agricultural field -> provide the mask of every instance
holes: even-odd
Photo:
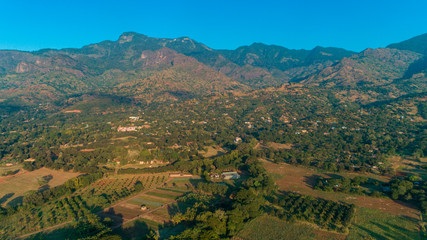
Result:
[[[33,190],[48,189],[62,184],[68,180],[77,176],[81,173],[66,172],[61,170],[55,170],[44,168],[42,168],[31,172],[20,172],[15,175],[0,177],[0,204],[5,205],[9,205],[13,206],[22,201],[22,198],[26,192]]]
[[[277,164],[265,161],[264,165],[269,172],[275,175],[276,183],[281,191],[290,191],[336,201],[341,201],[357,205],[355,220],[352,225],[347,239],[363,239],[369,236],[374,236],[374,239],[420,239],[418,229],[420,213],[415,207],[399,201],[386,198],[377,198],[354,195],[336,192],[325,192],[313,189],[314,177],[321,176],[327,177],[326,174],[309,169],[285,164]],[[368,175],[371,177],[375,177],[379,180],[385,180],[384,177]],[[346,177],[350,177],[356,175],[353,173],[346,173]]]
[[[141,182],[143,186],[143,189],[148,189],[166,181],[168,177],[167,174],[147,174],[145,175],[124,175],[114,176],[107,178],[102,179],[99,181],[94,183],[90,186],[76,193],[85,195],[90,192],[90,194],[113,194],[115,191],[125,189],[132,190],[137,182]]]
[[[414,239],[419,240],[426,239],[427,236],[422,236],[422,233],[420,233],[417,225],[417,221],[403,217],[399,217],[394,215],[375,210],[364,208],[357,208],[356,217],[347,237],[348,240],[369,239],[376,239],[380,240],[384,239]]]
[[[170,189],[177,190],[177,191],[186,192],[194,190],[195,187],[198,182],[202,181],[203,180],[199,177],[193,176],[195,177],[170,178],[172,179],[166,183],[163,187]]]
[[[276,181],[275,181],[281,191],[287,191],[299,193],[336,201],[341,201],[361,207],[379,210],[388,213],[400,216],[403,216],[415,219],[419,219],[420,212],[413,206],[403,202],[386,198],[378,198],[335,192],[326,192],[313,189],[317,177],[321,176],[326,178],[330,177],[327,174],[306,168],[290,165],[285,163],[281,164],[277,164],[265,161],[264,160],[264,165],[267,171],[274,174]],[[372,174],[363,174],[366,176],[382,181],[388,181],[385,177]],[[345,177],[353,177],[359,175],[355,173],[346,173]]]
[[[72,221],[80,218],[91,209],[96,211],[97,207],[106,207],[137,192],[143,191],[147,191],[163,184],[168,178],[168,174],[147,174],[143,175],[120,175],[102,179],[91,184],[90,185],[75,192],[71,195],[48,203],[40,207],[31,208],[27,210],[16,213],[7,218],[0,219],[0,234],[8,238],[42,230],[47,234],[51,227],[72,222]],[[125,217],[133,218],[137,215],[133,215],[140,212],[140,205],[136,205],[127,203],[128,199],[113,205],[110,209],[122,213],[126,220],[131,220]],[[160,197],[145,195],[147,201],[167,203],[174,200],[172,199],[177,193],[172,193],[170,199],[159,200]],[[123,223],[123,217],[119,218],[120,214],[112,214],[108,211],[108,216],[116,223]],[[52,232],[53,236],[65,232],[59,229]],[[168,191],[162,191],[158,190],[153,194],[161,194]]]
[[[307,225],[299,224],[295,224],[289,223],[280,219],[276,217],[265,215],[261,215],[263,216],[258,217],[245,225],[245,227],[232,239],[236,240],[240,239],[245,240],[260,240],[295,239],[304,239],[306,240],[315,239],[315,235],[313,227]]]
[[[75,195],[81,196],[86,199],[88,205],[92,205],[106,207],[117,202],[119,200],[127,197],[141,191],[145,191],[149,189],[154,188],[164,183],[168,178],[168,174],[146,174],[142,175],[121,175],[113,176],[106,178],[100,180],[94,183],[87,187],[76,192]]]
[[[53,226],[60,224],[67,223],[77,219],[82,216],[83,212],[87,211],[87,207],[82,198],[73,196],[71,197],[63,198],[61,199],[38,208],[22,211],[17,214],[11,215],[10,217],[1,219],[0,224],[0,239],[8,239],[26,234],[26,233],[38,231],[42,229],[48,229]]]
[[[121,227],[125,233],[129,234],[128,226],[141,225],[141,221],[150,222],[165,227],[170,223],[173,215],[179,211],[179,207],[176,201],[176,199],[191,191],[195,186],[193,184],[201,179],[197,177],[192,178],[171,178],[165,183],[161,183],[155,188],[149,188],[134,196],[118,203],[104,210],[100,215],[102,217],[109,217],[114,221],[113,225],[117,227]],[[141,209],[141,205],[147,207],[147,209]],[[129,224],[138,220],[139,223]]]
[[[427,180],[427,175],[426,171],[422,169],[423,165],[427,164],[427,158],[423,158],[415,159],[407,157],[404,158],[396,156],[389,159],[389,161],[393,167],[399,175],[408,175],[406,174],[415,175],[420,177],[424,180]]]

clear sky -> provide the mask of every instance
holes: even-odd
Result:
[[[231,49],[256,42],[279,45],[295,49],[310,49],[318,45],[327,47],[334,46],[359,51],[368,48],[384,47],[390,43],[401,41],[427,32],[427,0],[295,0],[291,1],[251,0],[242,1],[166,0],[137,1],[121,0],[114,1],[106,0],[101,1],[81,0],[0,0],[0,49],[35,50],[45,48],[77,47],[105,40],[116,40],[122,32],[133,31],[154,37],[165,37],[170,38],[187,36],[216,49]]]

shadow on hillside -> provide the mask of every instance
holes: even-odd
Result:
[[[189,181],[191,185],[190,187],[194,189],[196,189],[197,185],[199,182],[203,182],[203,180],[201,179],[189,179]],[[190,190],[192,189],[187,189]]]
[[[114,208],[109,208],[108,211],[105,212],[105,211],[98,214],[102,219],[110,218],[112,221],[111,225],[112,227],[122,225],[124,221],[123,219],[123,215],[115,212]]]
[[[1,199],[0,197],[0,205],[7,201],[8,199],[12,197],[15,193],[9,193],[5,194]]]
[[[43,192],[50,189],[50,185],[46,184],[47,185],[42,185],[44,186],[39,187],[38,191],[41,192]]]
[[[313,175],[309,176],[305,176],[303,182],[309,187],[313,189],[314,189],[315,186],[317,181],[321,176],[319,175]]]
[[[23,203],[23,199],[24,197],[22,196],[18,196],[20,197],[17,197],[13,199],[6,204],[9,207],[14,207],[18,205],[21,205]]]
[[[371,229],[370,228],[358,225],[354,225],[358,228],[366,232],[369,236],[374,238],[375,239],[410,239],[415,235],[419,233],[414,232],[410,232],[409,230],[393,224],[385,223],[379,223],[371,221],[370,224],[382,230],[382,232],[375,231],[375,228]],[[413,234],[408,234],[408,233],[412,233]]]
[[[146,222],[138,220],[137,220],[133,222],[132,222],[131,226],[123,228],[123,226],[114,230],[113,233],[120,235],[123,239],[145,239],[145,235],[149,233],[152,229],[150,226],[148,226]]]

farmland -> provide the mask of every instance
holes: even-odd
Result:
[[[358,207],[356,212],[355,221],[350,228],[348,239],[360,239],[369,236],[376,236],[375,239],[418,239],[418,227],[420,212],[413,207],[400,201],[396,201],[386,198],[377,198],[333,192],[325,192],[312,189],[313,183],[313,178],[319,176],[328,176],[324,173],[314,171],[306,168],[298,167],[286,164],[277,164],[264,161],[264,165],[268,171],[276,175],[276,183],[281,191],[295,192],[336,201],[341,201],[354,204]],[[382,176],[369,176],[378,178],[380,180],[385,180]]]
[[[300,193],[332,200],[337,200],[355,204],[358,206],[374,209],[389,213],[408,217],[416,219],[419,218],[419,211],[412,206],[405,203],[385,198],[377,198],[347,194],[335,192],[325,192],[312,189],[318,176],[328,177],[328,175],[305,168],[293,166],[288,164],[277,164],[265,161],[264,160],[264,165],[268,171],[274,174],[277,174],[277,178],[276,183],[281,191],[288,191]],[[385,178],[380,176],[370,175],[370,177],[377,178],[384,181],[386,180]],[[356,175],[353,172],[352,175]]]
[[[253,220],[246,225],[241,232],[240,231],[234,239],[253,240],[265,240],[288,239],[315,239],[314,229],[311,227],[306,225],[296,224],[289,223],[278,218],[266,215],[263,215]]]
[[[422,169],[422,165],[427,164],[427,158],[422,158],[416,159],[405,157],[407,158],[398,157],[396,156],[389,159],[392,166],[400,175],[404,175],[413,174],[418,176],[425,180],[427,179],[427,175],[425,171],[425,170]]]
[[[347,239],[350,240],[365,239],[369,237],[376,239],[423,239],[423,236],[419,235],[418,230],[417,221],[402,217],[399,217],[394,215],[381,212],[381,211],[364,208],[358,208],[358,209],[355,221],[353,225],[350,229]]]
[[[68,222],[78,219],[91,211],[89,209],[94,210],[105,207],[144,189],[150,189],[160,185],[169,178],[167,174],[147,174],[145,175],[127,175],[113,176],[99,180],[75,192],[70,196],[53,201],[40,207],[30,208],[24,211],[20,211],[0,221],[0,227],[4,236],[17,236],[37,231]],[[141,208],[136,205],[131,205],[132,207],[125,209],[133,212]],[[115,204],[114,207],[119,209],[123,206]],[[55,230],[55,235],[59,232]]]
[[[83,215],[85,211],[88,211],[87,206],[81,197],[73,197],[75,196],[61,199],[46,205],[40,208],[29,209],[25,211],[20,212],[0,221],[1,235],[7,239],[13,237],[19,236],[27,233],[37,231],[77,219]]]
[[[77,173],[61,171],[44,168],[43,168],[30,172],[21,172],[15,175],[8,176],[4,177],[0,177],[0,204],[7,205],[7,204],[14,205],[21,202],[22,196],[27,192],[33,190],[39,190],[40,187],[47,188],[51,188],[62,184],[69,179],[70,179],[81,174]],[[41,185],[40,179],[48,175],[49,180]]]
[[[188,192],[194,187],[191,182],[199,180],[199,178],[174,178],[170,179],[166,182],[159,182],[150,187],[146,187],[144,191],[136,195],[119,202],[108,208],[107,208],[99,215],[103,217],[108,217],[114,220],[114,225],[118,227],[139,219],[143,219],[155,222],[160,225],[166,224],[171,221],[172,214],[176,212],[177,206],[175,202],[176,199]],[[141,205],[147,207],[147,209],[141,209]]]

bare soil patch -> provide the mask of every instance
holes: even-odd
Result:
[[[94,149],[82,149],[79,151],[84,152],[92,152],[96,150]]]

